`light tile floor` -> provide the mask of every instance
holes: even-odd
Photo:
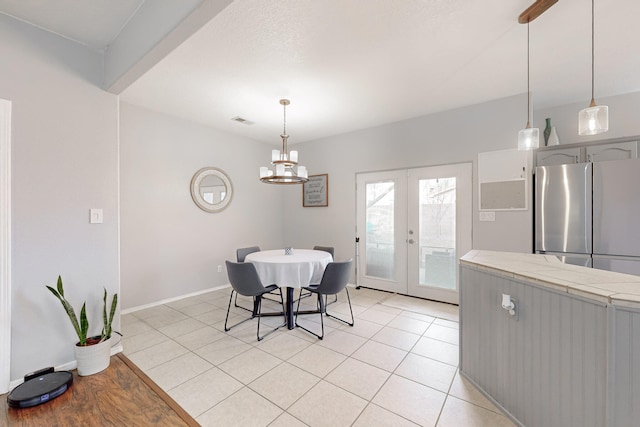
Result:
[[[325,340],[320,340],[300,329],[289,330],[282,328],[260,342],[256,340],[256,320],[249,321],[225,333],[223,328],[230,292],[229,288],[122,315],[124,353],[145,372],[203,426],[415,426],[498,427],[515,425],[465,379],[458,374],[458,309],[454,306],[366,289],[349,288],[356,322],[354,328],[325,317]],[[329,312],[344,316],[349,314],[344,291],[337,302],[329,306]],[[320,332],[319,315],[300,317],[300,323]],[[240,320],[248,313],[233,307],[230,322]],[[282,317],[263,318],[261,326],[276,325]],[[278,307],[270,302],[264,302],[264,311]],[[315,304],[313,298],[305,298],[304,304]]]

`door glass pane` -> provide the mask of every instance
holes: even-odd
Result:
[[[419,185],[419,263],[420,267],[419,284],[429,286],[456,290],[456,177],[449,178],[429,179],[421,179]]]
[[[366,262],[365,275],[385,279],[393,280],[395,276],[394,215],[394,198],[394,181],[366,183],[366,246],[365,250]]]

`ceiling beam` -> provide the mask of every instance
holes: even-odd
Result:
[[[523,12],[519,15],[518,22],[524,24],[531,22],[543,13],[559,0],[537,0]]]
[[[216,16],[234,0],[193,0],[176,2],[175,0],[155,0],[151,2],[144,2],[140,9],[105,52],[104,61],[105,65],[103,89],[115,94],[119,94],[159,62],[167,55]]]

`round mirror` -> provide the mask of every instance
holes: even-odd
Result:
[[[198,207],[207,212],[218,212],[226,208],[233,196],[233,188],[230,180],[226,173],[217,168],[211,167],[205,167],[196,172],[191,181],[191,194],[194,201]]]

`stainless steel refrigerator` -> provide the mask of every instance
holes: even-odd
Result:
[[[557,255],[563,262],[607,270],[640,275],[640,159],[632,159],[536,167],[535,181],[535,252]]]

